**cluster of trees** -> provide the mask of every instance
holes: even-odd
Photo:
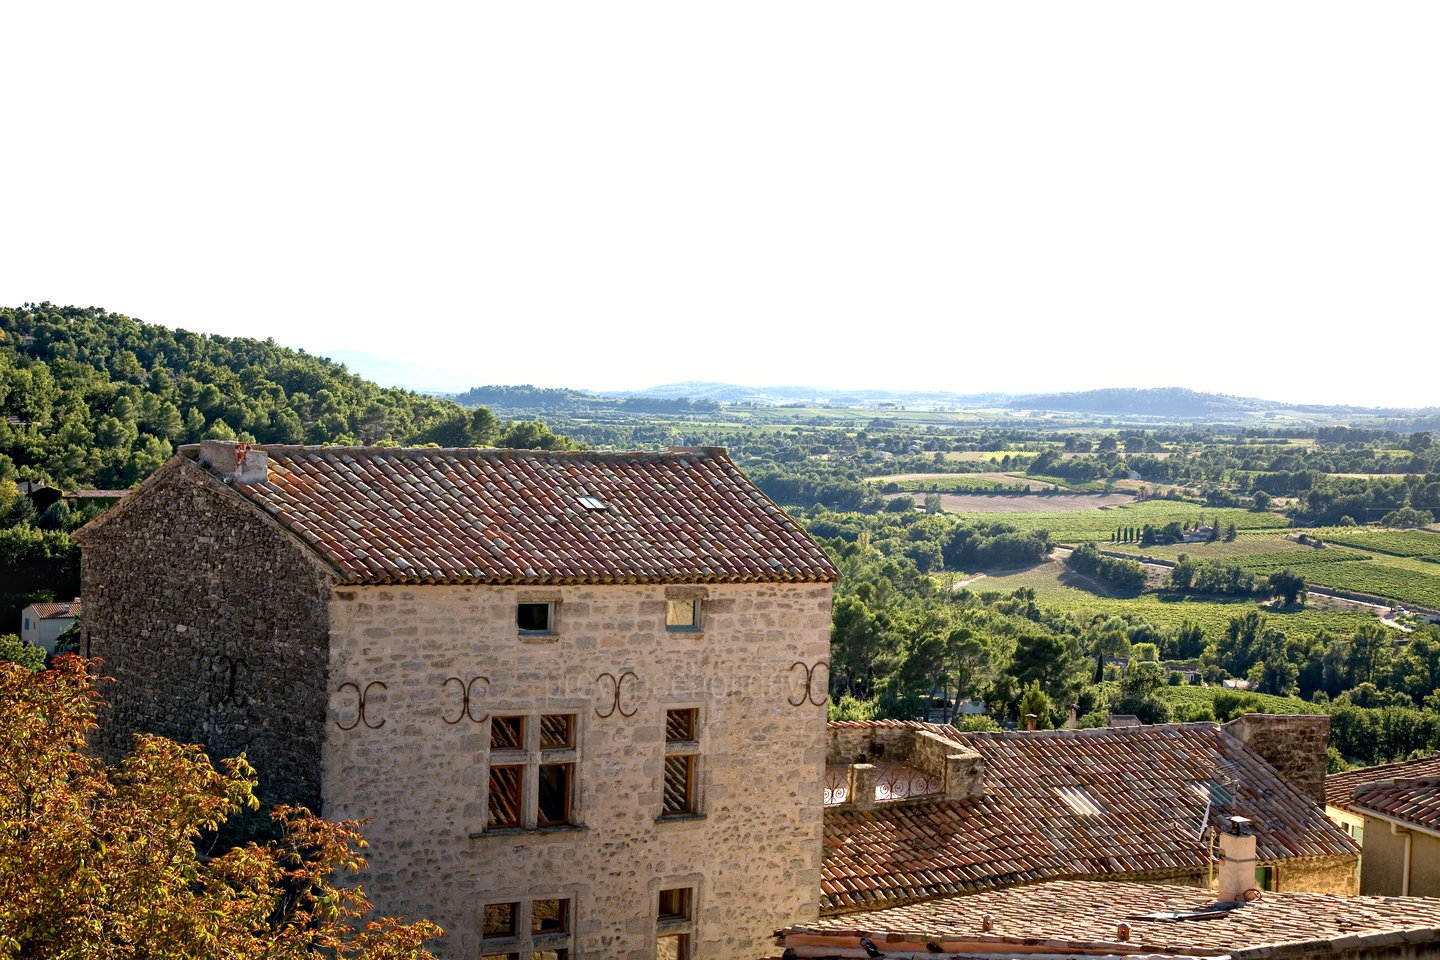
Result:
[[[485,409],[466,410],[455,402],[375,385],[324,359],[252,339],[211,336],[169,329],[98,309],[38,305],[0,309],[0,476],[42,481],[62,487],[126,488],[155,470],[179,444],[207,437],[274,443],[304,443],[564,446],[567,442],[540,423],[503,424]]]
[[[424,943],[442,934],[435,924],[374,917],[361,889],[343,878],[364,865],[359,824],[326,822],[302,808],[276,808],[271,841],[228,844],[222,839],[226,822],[257,808],[253,772],[241,758],[214,764],[198,747],[151,736],[137,736],[132,753],[113,767],[91,752],[86,738],[95,728],[96,693],[89,672],[96,664],[65,656],[50,670],[36,672],[0,661],[0,879],[0,956],[107,960],[118,957],[306,960],[319,956],[365,960],[430,960]]]
[[[1266,591],[1269,585],[1264,579],[1233,564],[1225,564],[1211,560],[1193,558],[1187,554],[1181,554],[1168,576],[1169,587],[1178,590],[1191,590],[1202,593],[1236,596],[1252,596]]]
[[[1086,543],[1077,546],[1066,560],[1066,565],[1077,572],[1105,583],[1113,590],[1120,593],[1138,593],[1145,587],[1146,575],[1143,565],[1133,560],[1110,557],[1103,555],[1094,543]]]

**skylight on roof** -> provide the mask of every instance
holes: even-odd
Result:
[[[577,500],[581,506],[588,510],[604,510],[608,509],[606,503],[595,496],[577,496]]]
[[[1056,795],[1066,802],[1076,813],[1085,816],[1100,816],[1105,813],[1098,803],[1083,787],[1072,786],[1054,788]]]

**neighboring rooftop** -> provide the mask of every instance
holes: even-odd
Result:
[[[897,721],[831,723],[832,734],[869,728],[879,735],[900,725],[942,737],[981,755],[983,788],[973,797],[912,800],[868,809],[832,805],[825,813],[821,913],[850,911],[1061,878],[1171,878],[1186,871],[1203,876],[1212,863],[1201,831],[1237,814],[1253,820],[1261,863],[1297,858],[1354,857],[1360,848],[1258,754],[1213,722],[1117,728],[1007,733],[963,733],[950,726]]]
[[[1363,814],[1372,815],[1440,835],[1440,778],[1386,780],[1361,786],[1356,791],[1350,808]]]
[[[833,582],[839,574],[822,549],[735,466],[721,448],[683,448],[664,453],[618,453],[477,449],[257,446],[209,441],[181,448],[181,457],[193,460],[318,551],[346,581],[354,583],[499,583]],[[116,508],[122,511],[145,487]]]
[[[1327,776],[1325,782],[1326,804],[1333,806],[1349,809],[1357,789],[1364,785],[1386,780],[1440,777],[1440,751],[1429,756],[1400,762],[1353,769]]]
[[[781,932],[783,943],[802,957],[836,955],[837,950],[855,948],[863,935],[889,956],[930,955],[926,944],[934,943],[945,954],[975,957],[1138,955],[1251,958],[1373,955],[1418,956],[1414,946],[1440,944],[1440,899],[1359,897],[1302,893],[1265,893],[1262,898],[1232,909],[1215,910],[1214,893],[1193,887],[1095,881],[1061,881],[937,900],[861,914],[825,918]],[[1155,918],[1146,915],[1204,912],[1204,919]]]
[[[41,620],[65,618],[77,618],[81,616],[82,603],[77,599],[71,602],[63,603],[37,603],[30,605],[27,609],[33,610],[36,618]]]

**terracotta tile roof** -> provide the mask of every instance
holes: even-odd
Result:
[[[1433,833],[1440,833],[1440,778],[1405,779],[1368,784],[1357,789],[1352,805],[1353,810],[1363,813],[1374,813],[1409,824]]]
[[[1253,819],[1260,861],[1356,855],[1359,847],[1259,756],[1213,723],[1010,733],[963,733],[945,725],[910,723],[978,751],[984,759],[983,796],[864,810],[835,806],[825,811],[821,912],[833,913],[1061,878],[1092,878],[1118,875],[1158,878],[1208,869],[1206,847],[1196,836],[1203,823],[1216,826],[1224,816],[1243,815]],[[872,721],[851,726],[883,726],[901,721]]]
[[[1348,809],[1357,789],[1364,785],[1385,780],[1440,777],[1440,751],[1430,756],[1406,761],[1360,768],[1333,774],[1326,777],[1325,788],[1327,804]]]
[[[555,452],[499,449],[425,449],[259,446],[268,456],[267,482],[234,484],[237,490],[323,554],[348,581],[366,583],[458,583],[833,582],[839,575],[825,553],[799,526],[756,488],[719,448],[694,448],[668,453]]]
[[[82,603],[78,600],[66,603],[38,603],[30,605],[29,609],[33,609],[36,619],[68,618],[77,618],[81,616]]]
[[[826,918],[784,931],[785,944],[796,946],[825,939],[846,938],[851,945],[864,935],[890,955],[925,954],[925,943],[934,942],[946,953],[1010,957],[1038,952],[1058,956],[1098,953],[1191,956],[1270,957],[1280,955],[1331,955],[1346,951],[1440,943],[1440,899],[1361,897],[1306,893],[1265,893],[1263,898],[1204,920],[1147,919],[1145,913],[1200,910],[1215,903],[1213,894],[1198,888],[1139,883],[1063,881],[937,900],[862,914]],[[1127,939],[1120,940],[1122,922],[1129,927]],[[988,914],[991,930],[983,929]]]

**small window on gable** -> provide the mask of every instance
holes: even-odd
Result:
[[[700,629],[700,608],[701,602],[699,598],[667,599],[666,622],[666,630],[671,631],[681,632],[688,631],[696,631]]]
[[[551,602],[520,602],[517,607],[517,627],[522,634],[548,634],[554,632],[554,618],[555,604]]]

